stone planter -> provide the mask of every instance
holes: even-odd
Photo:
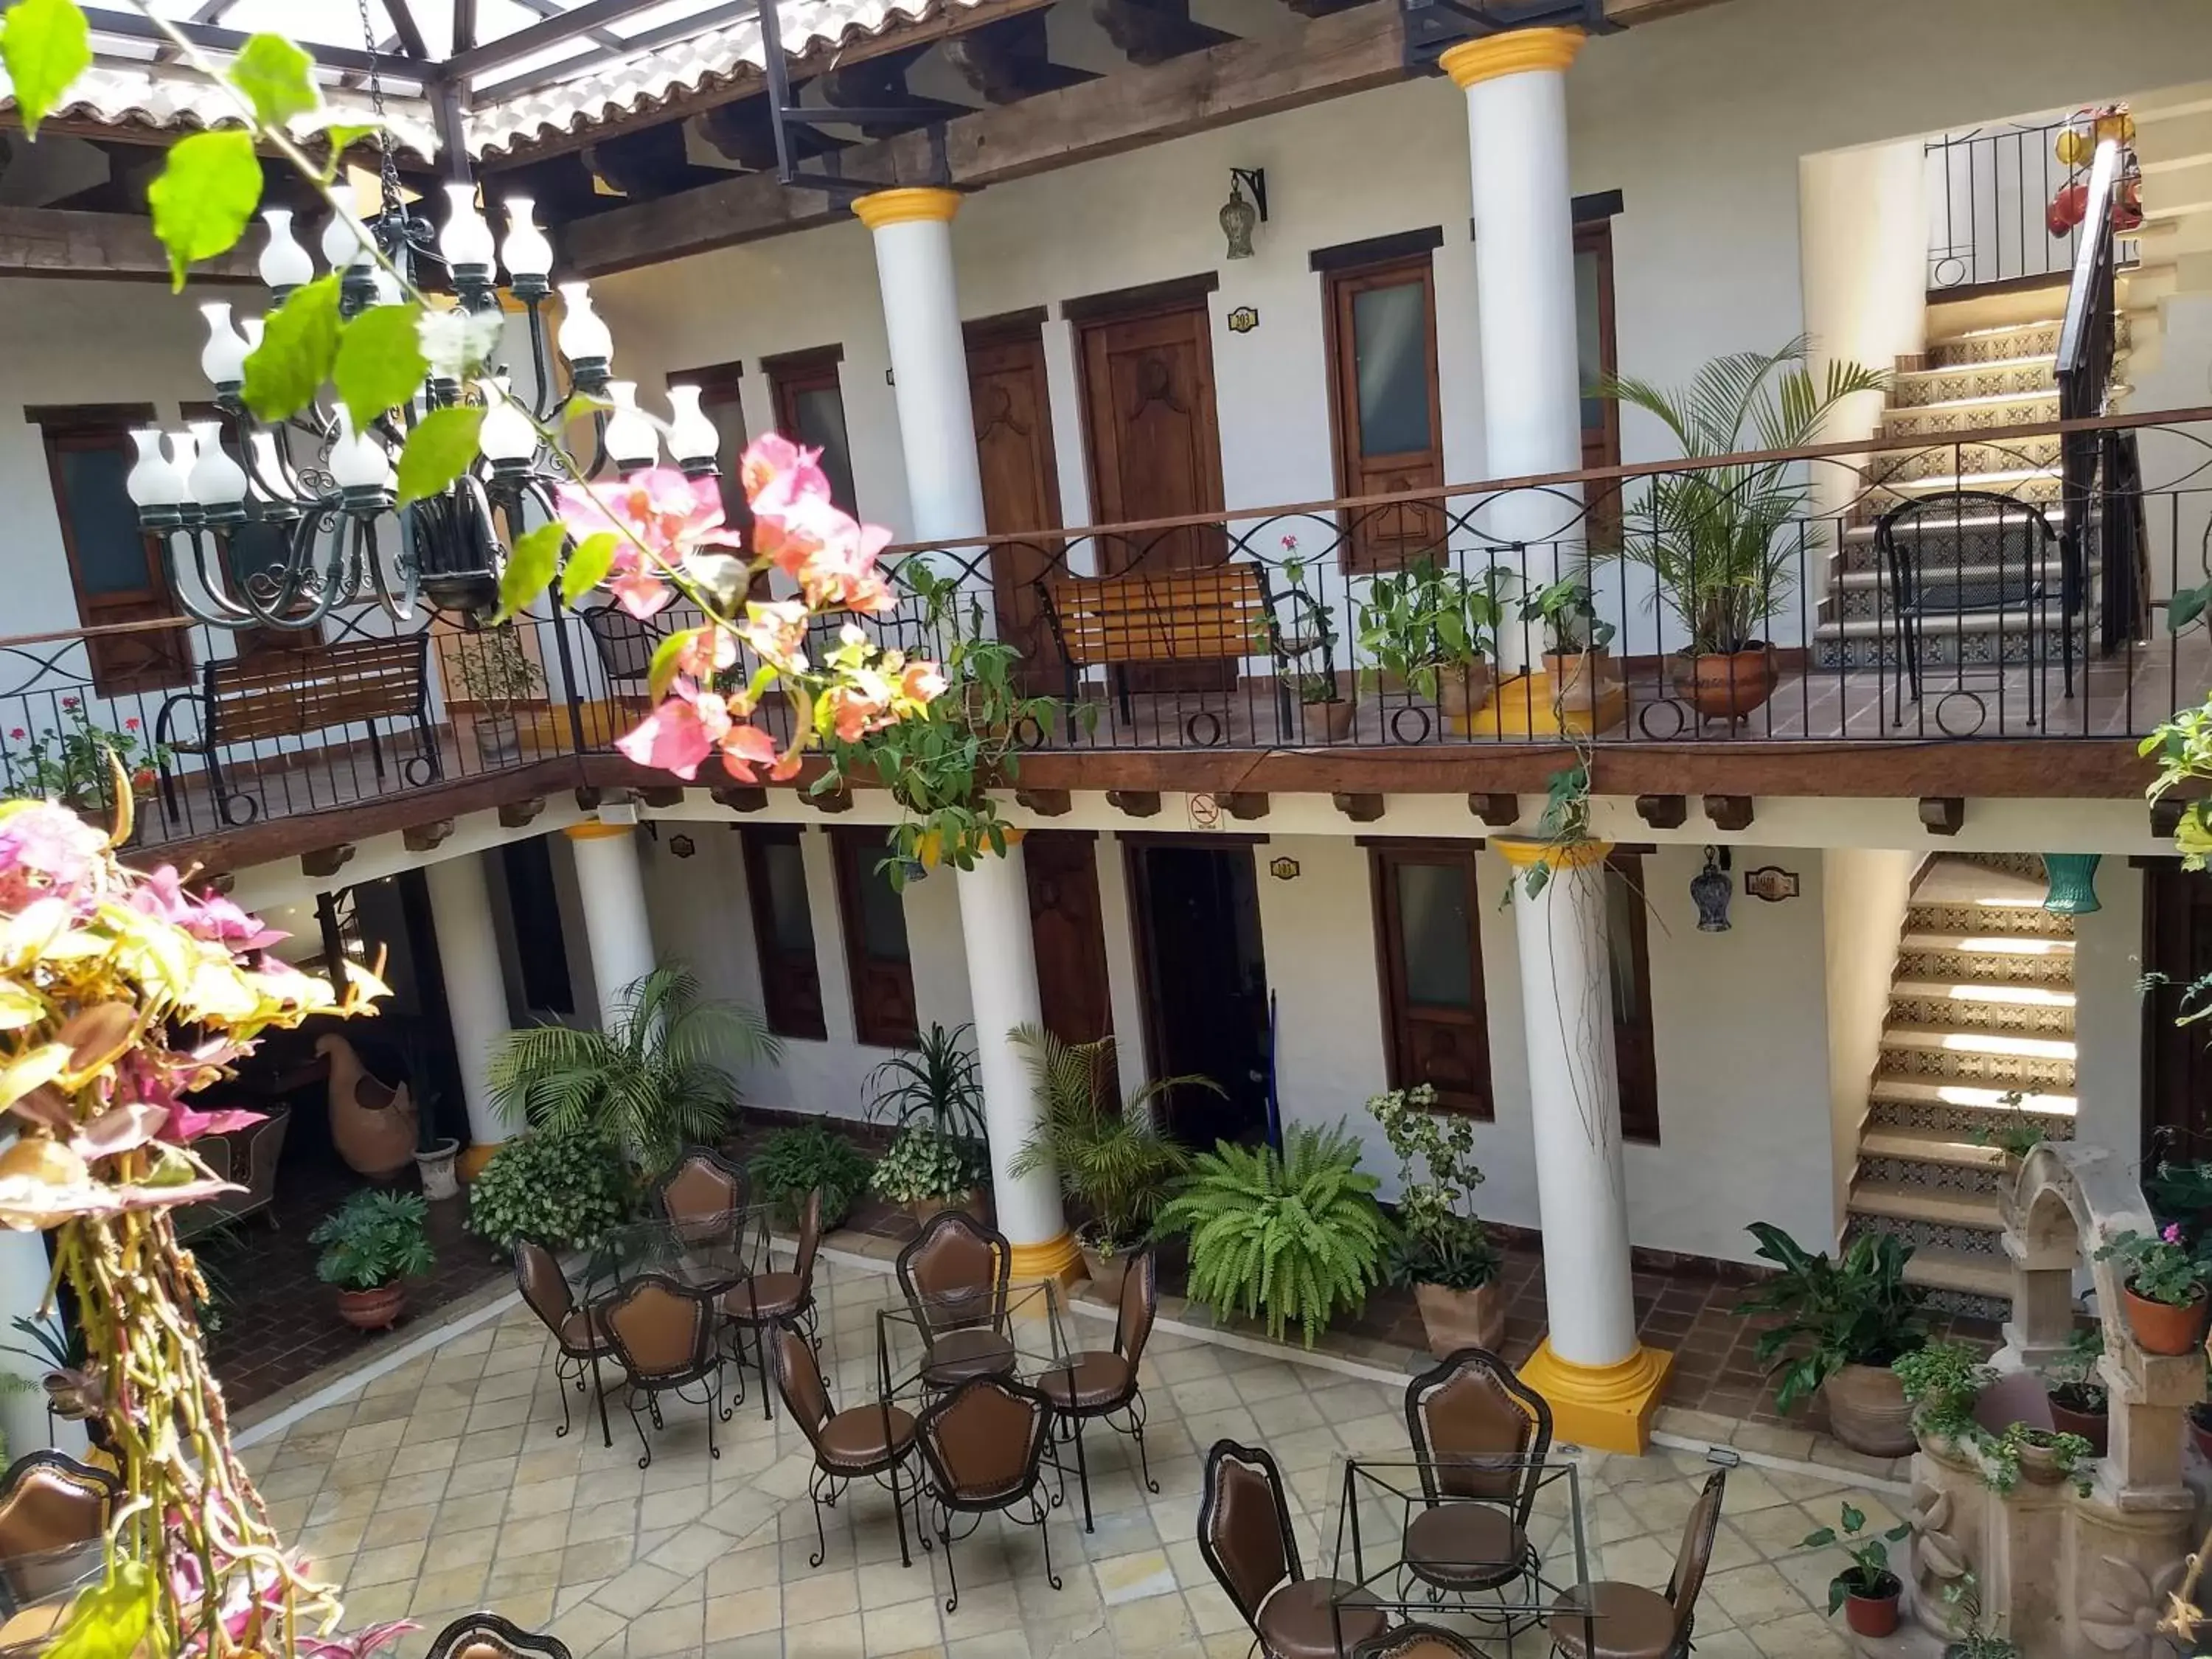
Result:
[[[480,764],[485,770],[496,769],[517,765],[522,758],[519,725],[513,713],[477,714],[471,725]]]
[[[337,1294],[337,1311],[347,1324],[364,1331],[390,1328],[397,1322],[404,1306],[405,1292],[404,1283],[397,1281],[369,1291],[339,1291]]]
[[[1899,1626],[1899,1604],[1903,1588],[1900,1581],[1893,1574],[1885,1574],[1878,1583],[1875,1593],[1863,1595],[1855,1591],[1847,1595],[1844,1606],[1846,1625],[1854,1634],[1872,1638],[1893,1636]]]
[[[2191,1303],[2177,1306],[2139,1296],[2130,1284],[2124,1292],[2128,1323],[2138,1346],[2151,1355],[2176,1356],[2189,1354],[2205,1336],[2206,1292],[2202,1285],[2197,1286]]]
[[[1911,1409],[1905,1401],[1900,1382],[1887,1366],[1848,1364],[1827,1380],[1821,1388],[1834,1435],[1845,1447],[1870,1455],[1893,1457],[1911,1454],[1917,1443],[1911,1425]]]
[[[1702,718],[1741,719],[1764,705],[1771,697],[1780,678],[1771,647],[1756,641],[1742,652],[1680,654],[1672,660],[1672,679],[1675,690]]]
[[[1414,1288],[1430,1351],[1441,1359],[1469,1346],[1495,1352],[1503,1341],[1505,1322],[1505,1298],[1498,1279],[1471,1290],[1459,1291],[1432,1283],[1419,1283]]]
[[[428,1151],[417,1150],[413,1155],[418,1168],[423,1196],[434,1201],[453,1199],[459,1194],[459,1183],[455,1166],[460,1143],[451,1138],[440,1140]]]

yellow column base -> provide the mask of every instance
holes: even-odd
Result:
[[[1010,1273],[1012,1281],[1022,1283],[1051,1280],[1065,1287],[1084,1276],[1082,1257],[1072,1232],[1065,1231],[1055,1238],[1036,1244],[1014,1243],[1011,1250]]]
[[[1650,1420],[1672,1362],[1672,1352],[1639,1346],[1630,1358],[1610,1366],[1593,1367],[1566,1361],[1554,1352],[1547,1338],[1520,1370],[1520,1379],[1540,1395],[1553,1409],[1554,1439],[1607,1451],[1641,1455],[1648,1449]]]
[[[489,1160],[507,1142],[488,1144],[472,1143],[461,1152],[456,1160],[456,1170],[459,1177],[464,1183],[472,1182],[482,1171]]]

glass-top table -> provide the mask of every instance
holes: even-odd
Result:
[[[711,1219],[656,1218],[611,1228],[591,1249],[583,1273],[583,1301],[595,1303],[617,1293],[636,1279],[653,1274],[672,1280],[682,1289],[703,1297],[720,1297],[767,1266],[770,1204],[753,1204],[735,1208]]]
[[[1048,1374],[1070,1370],[1074,1363],[1063,1334],[1056,1286],[1048,1280],[1010,1287],[1001,1293],[995,1285],[921,1297],[886,1305],[877,1312],[880,1387],[885,1399],[947,1390],[975,1376],[994,1376],[1035,1387]]]

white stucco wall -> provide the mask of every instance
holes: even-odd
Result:
[[[2107,1149],[2131,1168],[2142,1156],[2144,1016],[2140,990],[2146,887],[2142,872],[2126,860],[2107,857],[2100,863],[2095,884],[2100,910],[2075,919],[2076,1141]]]
[[[1836,1237],[1843,1224],[1872,1076],[1878,1062],[1901,933],[1915,873],[1925,856],[1919,852],[1883,848],[1837,848],[1823,854],[1821,882],[1831,1116],[1832,1213],[1824,1240]]]

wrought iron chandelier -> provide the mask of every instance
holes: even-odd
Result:
[[[444,187],[449,204],[441,230],[407,210],[386,129],[381,129],[380,211],[365,221],[335,207],[319,238],[324,263],[340,276],[340,318],[403,300],[402,284],[442,276],[465,319],[500,316],[499,272],[526,318],[534,391],[526,407],[497,368],[474,389],[485,407],[477,459],[441,493],[399,505],[395,464],[410,431],[428,411],[467,401],[471,389],[437,362],[410,398],[357,430],[343,404],[318,398],[303,414],[272,425],[258,420],[242,400],[246,359],[262,340],[263,318],[233,319],[230,302],[203,304],[210,333],[200,360],[222,417],[167,434],[153,427],[132,433],[137,453],[125,484],[144,531],[157,538],[171,590],[194,618],[221,629],[313,629],[336,605],[374,599],[395,620],[412,619],[418,596],[434,608],[480,617],[495,607],[507,545],[533,508],[541,521],[555,515],[554,490],[575,474],[647,468],[659,459],[663,426],[637,405],[635,384],[612,379],[613,339],[581,280],[559,284],[562,316],[549,340],[551,249],[526,197],[504,200],[505,235],[495,243],[461,155],[447,158],[464,175]],[[693,385],[668,386],[670,458],[691,477],[713,476],[720,437]],[[270,209],[258,272],[276,305],[316,277],[316,261],[294,234],[290,210]],[[574,391],[594,401],[589,463],[555,455],[544,439]],[[251,568],[240,568],[239,536],[251,522],[270,528],[276,547]],[[372,58],[371,93],[380,114],[383,102]],[[567,367],[567,390],[561,388],[556,353]]]

